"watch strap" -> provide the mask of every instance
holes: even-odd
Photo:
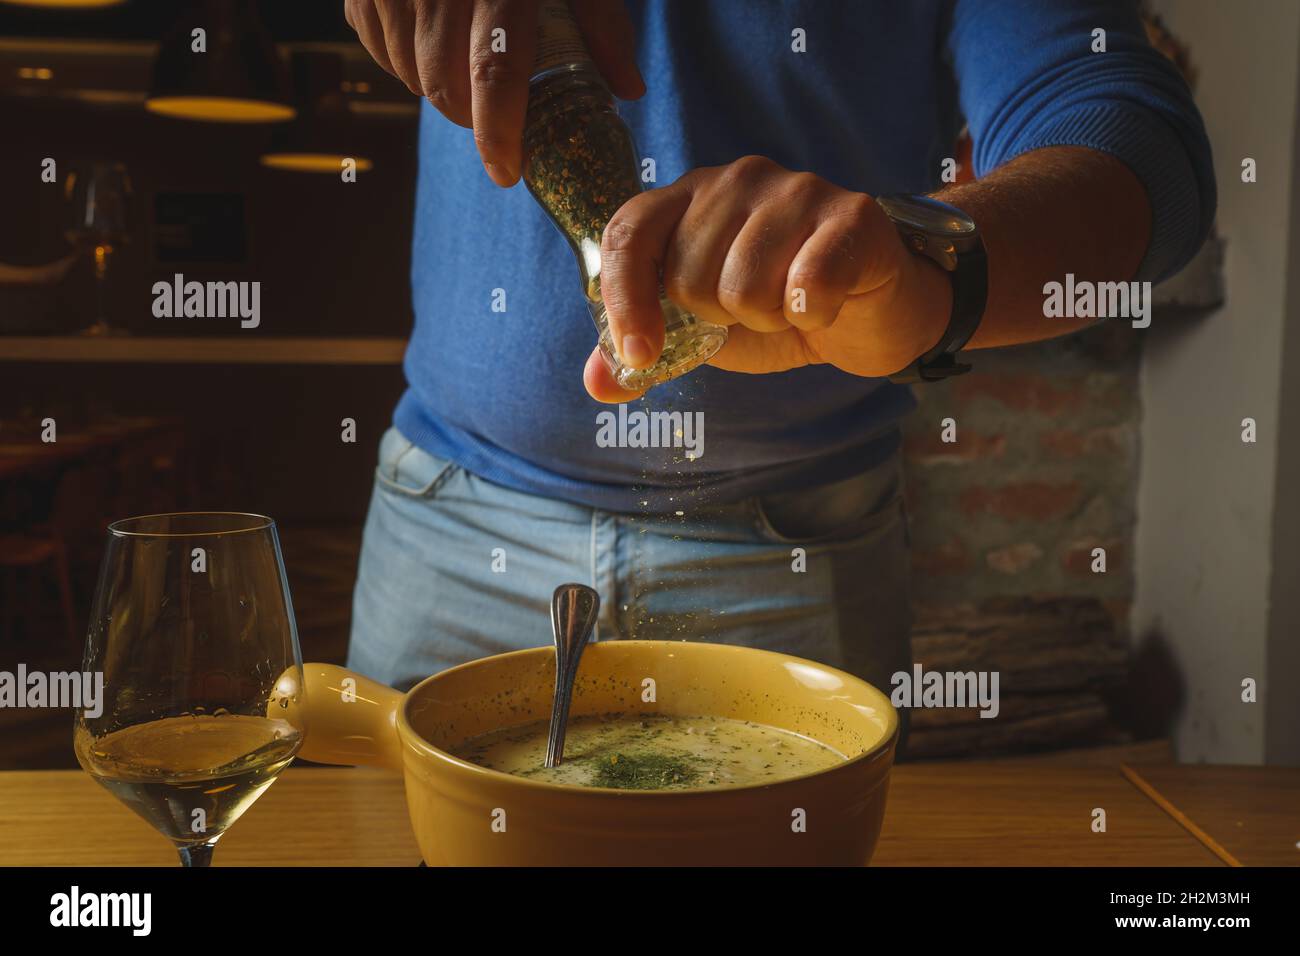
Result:
[[[970,247],[957,254],[956,269],[947,272],[952,288],[952,304],[948,325],[938,343],[906,368],[888,377],[893,383],[907,384],[940,380],[969,371],[971,365],[957,361],[957,354],[971,339],[980,325],[987,304],[988,282],[987,256],[982,241],[977,239]]]

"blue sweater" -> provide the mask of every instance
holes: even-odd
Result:
[[[842,187],[871,194],[934,191],[964,121],[971,131],[977,177],[1031,149],[1077,144],[1110,153],[1127,164],[1145,185],[1153,210],[1152,239],[1139,278],[1159,281],[1185,265],[1209,231],[1216,201],[1210,150],[1198,113],[1179,74],[1148,45],[1132,3],[1117,0],[634,0],[628,4],[638,34],[638,60],[649,89],[641,101],[620,105],[642,156],[655,159],[658,183],[667,184],[694,167],[725,164],[747,154],[763,154],[791,170],[809,170]],[[416,323],[405,361],[408,388],[395,413],[395,423],[415,444],[492,482],[537,494],[622,512],[666,511],[841,478],[881,462],[897,450],[900,421],[916,404],[909,388],[820,366],[758,377],[705,368],[653,390],[627,410],[703,412],[703,455],[686,461],[681,449],[601,447],[597,440],[603,406],[586,396],[580,371],[596,340],[570,249],[521,184],[503,191],[486,178],[469,132],[424,104],[411,279]],[[1091,53],[1095,28],[1105,29],[1107,53]],[[792,52],[791,30],[806,31],[806,52]],[[492,309],[497,289],[505,292],[505,312]]]

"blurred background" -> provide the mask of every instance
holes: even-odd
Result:
[[[408,275],[418,102],[365,54],[342,16],[342,2],[273,3],[136,0],[86,9],[0,3],[0,123],[8,131],[0,155],[0,263],[27,268],[76,258],[60,276],[0,283],[0,670],[77,668],[107,522],[128,515],[187,509],[259,511],[278,518],[305,656],[341,661],[346,647],[351,588],[377,440],[404,385],[399,364],[411,324]],[[263,328],[241,329],[236,319],[154,319],[152,285],[177,273],[189,280],[261,280]],[[74,766],[66,713],[0,709],[0,768]],[[187,82],[200,94],[287,104],[298,116],[290,122],[245,122],[154,113],[146,103]],[[236,62],[243,78],[267,74],[265,89],[223,89],[224,76],[168,77],[162,50],[187,47],[195,23],[207,26],[208,56]],[[326,155],[329,172],[269,166],[264,159],[288,153]],[[358,159],[357,182],[342,186],[332,153]],[[85,191],[67,185],[94,177],[101,210],[88,213]],[[357,444],[338,440],[345,416],[357,420]],[[96,278],[96,246],[110,245],[105,278]],[[41,421],[57,422],[57,443],[42,442]],[[58,162],[55,182],[39,178],[47,156]],[[110,333],[84,335],[101,311]]]
[[[352,583],[378,439],[403,388],[400,361],[411,322],[408,281],[418,101],[372,63],[343,20],[341,0],[289,4],[243,0],[0,3],[0,429],[0,671],[77,669],[106,523],[127,515],[188,509],[257,511],[278,519],[305,659],[344,659]],[[1281,370],[1300,359],[1300,200],[1295,187],[1300,6],[1283,0],[1252,5],[1250,17],[1211,0],[1154,0],[1145,6],[1151,37],[1193,83],[1215,147],[1220,194],[1218,233],[1182,275],[1161,287],[1150,330],[1110,321],[1071,339],[981,356],[979,373],[918,391],[923,405],[906,426],[907,492],[913,524],[917,659],[928,669],[1001,671],[1001,717],[990,722],[969,711],[915,712],[911,755],[937,759],[1121,747],[1156,760],[1300,764],[1300,702],[1278,678],[1300,673],[1300,502],[1300,396]],[[154,319],[152,285],[178,272],[188,280],[260,280],[266,327],[241,331],[236,319]],[[0,708],[0,769],[74,767],[67,712]],[[187,74],[183,56],[194,23],[209,25],[207,70]],[[357,159],[357,183],[339,188],[340,156]],[[959,445],[939,442],[940,422],[958,421]],[[341,419],[356,420],[357,443],[339,442]],[[1259,182],[1242,182],[1243,159],[1256,160]],[[1241,702],[1245,679],[1259,684],[1258,703]],[[1240,440],[1245,417],[1257,422],[1257,441]],[[1106,572],[1092,570],[1095,547],[1106,549]]]

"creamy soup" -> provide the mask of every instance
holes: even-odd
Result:
[[[847,760],[842,754],[812,739],[780,729],[746,721],[702,716],[609,715],[572,718],[568,724],[562,765],[554,768],[544,768],[549,726],[548,720],[501,730],[470,739],[451,751],[457,757],[487,768],[551,783],[621,789],[658,790],[702,789],[764,784],[825,769]]]

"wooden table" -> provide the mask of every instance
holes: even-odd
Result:
[[[894,770],[885,825],[874,863],[883,866],[988,865],[1226,865],[1193,830],[1210,834],[1242,864],[1298,864],[1300,770],[1237,767],[1171,766],[1140,768],[1138,781],[1124,775],[1119,766],[1067,767],[1008,761],[903,765]],[[221,840],[215,857],[218,865],[294,866],[298,865],[415,866],[419,861],[399,775],[369,769],[298,767],[290,769]],[[155,831],[79,771],[19,771],[0,773],[0,865],[175,865],[174,851]],[[1092,831],[1094,808],[1106,810],[1106,832]],[[1174,818],[1180,813],[1188,817],[1191,829]],[[1142,786],[1159,787],[1154,798]]]
[[[1160,765],[1130,768],[1145,783],[1192,821],[1202,841],[1219,847],[1222,853],[1244,865],[1289,866],[1300,865],[1300,769],[1269,768],[1249,766]]]

